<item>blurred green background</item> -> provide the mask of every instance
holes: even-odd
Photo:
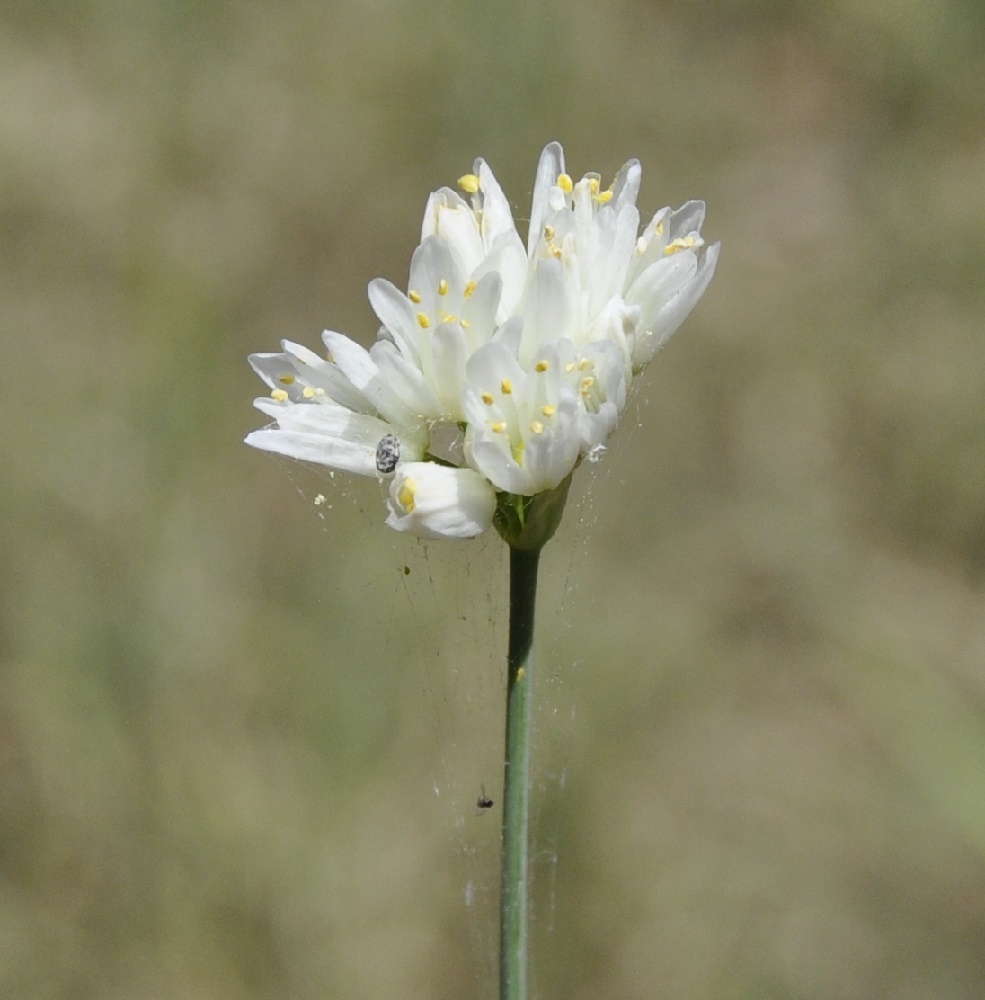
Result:
[[[316,347],[326,325],[369,343],[377,330],[364,290],[378,274],[404,285],[426,195],[487,158],[523,219],[541,146],[561,139],[574,175],[643,160],[643,213],[699,196],[709,203],[708,238],[724,243],[719,272],[695,314],[652,366],[601,469],[579,473],[576,502],[544,557],[534,899],[534,997],[708,1000],[969,1000],[985,995],[985,74],[985,8],[971,0],[677,3],[256,2],[6,2],[0,14],[0,279],[3,579],[0,638],[0,995],[17,999],[494,998],[496,814],[474,808],[481,785],[498,799],[506,566],[498,539],[430,546],[385,531],[379,489],[249,450],[241,438],[261,423],[246,355],[288,338]]]

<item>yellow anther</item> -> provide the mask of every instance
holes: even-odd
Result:
[[[411,513],[415,508],[415,493],[416,485],[413,479],[407,478],[403,483],[397,493],[397,500],[406,513]]]
[[[598,178],[593,177],[589,179],[589,186],[590,192],[593,197],[597,197],[599,190],[600,184]]]
[[[270,394],[275,401],[284,402],[288,400],[289,396],[285,390],[281,389],[273,389]]]
[[[448,282],[444,279],[440,279],[438,286],[438,294],[443,296],[448,294],[449,289]]]
[[[540,408],[542,413],[545,417],[552,417],[556,412],[556,406],[549,404],[547,404]]]
[[[476,194],[480,189],[480,180],[478,176],[474,174],[466,174],[459,178],[457,182],[459,187],[465,192],[469,194]]]
[[[408,293],[408,297],[412,303],[417,304],[421,303],[422,299],[421,294],[417,291],[412,289]]]
[[[508,395],[512,393],[513,389],[510,379],[503,379],[501,383],[501,391],[503,395]]]
[[[460,322],[462,329],[467,329],[471,328],[471,322],[463,318]]]
[[[549,242],[555,239],[556,233],[553,227],[549,225],[545,225],[544,232],[545,239]]]
[[[491,424],[491,428],[494,433],[504,433],[507,428],[507,424],[502,421]]]
[[[521,666],[518,670],[516,676],[516,682],[522,682],[525,676],[525,667]]]
[[[664,249],[665,255],[669,255],[685,249],[691,249],[695,244],[695,239],[692,235],[687,237],[679,238],[672,240]]]
[[[545,360],[541,360],[536,363],[535,368],[536,372],[542,373],[547,371],[549,367],[549,363]]]
[[[483,392],[481,396],[483,403],[487,405],[491,405],[494,403],[494,399],[493,395],[487,392]]]
[[[586,396],[597,380],[591,376],[589,376],[582,379],[580,385],[582,394]]]
[[[295,376],[292,374],[283,374],[278,376],[278,380],[281,384],[286,385],[292,385],[295,381]]]
[[[423,329],[427,329],[430,325],[430,320],[428,316],[422,312],[417,313],[417,322]]]
[[[571,177],[567,173],[563,173],[558,176],[557,183],[558,187],[566,194],[570,194],[573,189],[573,182]]]
[[[457,323],[458,319],[455,315],[448,313],[441,313],[439,318],[441,323]]]
[[[613,189],[608,189],[608,190],[600,192],[598,196],[598,201],[601,206],[607,203],[613,198],[614,194]]]
[[[544,432],[544,424],[538,421],[532,421],[529,426],[533,434],[538,435]]]
[[[578,364],[578,371],[584,371],[592,367],[592,362],[588,359],[581,359]]]
[[[664,231],[664,223],[661,219],[657,224],[655,228],[655,234],[658,236],[662,235]]]
[[[304,398],[309,399],[313,398],[315,394],[315,390],[309,386],[303,389],[302,394]]]
[[[465,298],[470,298],[475,291],[477,284],[475,280],[470,280],[465,286],[463,294]]]
[[[569,373],[573,372],[575,368],[574,362],[570,362],[565,365],[565,372]]]
[[[646,241],[643,236],[640,236],[637,241],[636,246],[636,252],[637,256],[642,256],[646,251],[648,245]]]

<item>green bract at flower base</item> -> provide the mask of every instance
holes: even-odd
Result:
[[[493,524],[497,531],[512,549],[527,550],[539,550],[554,536],[560,524],[572,479],[572,472],[556,488],[528,496],[505,493],[498,494],[496,510],[493,516]]]

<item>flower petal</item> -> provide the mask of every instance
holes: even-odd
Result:
[[[490,527],[496,506],[496,492],[485,479],[470,469],[455,469],[429,462],[412,462],[400,465],[391,483],[387,505],[390,512],[386,523],[392,528],[427,538],[461,539],[474,537],[484,532]]]

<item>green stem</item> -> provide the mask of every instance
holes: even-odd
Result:
[[[527,993],[528,913],[528,858],[529,824],[532,653],[537,576],[540,549],[510,548],[510,608],[505,770],[503,800],[500,972],[500,1000],[525,1000]]]

